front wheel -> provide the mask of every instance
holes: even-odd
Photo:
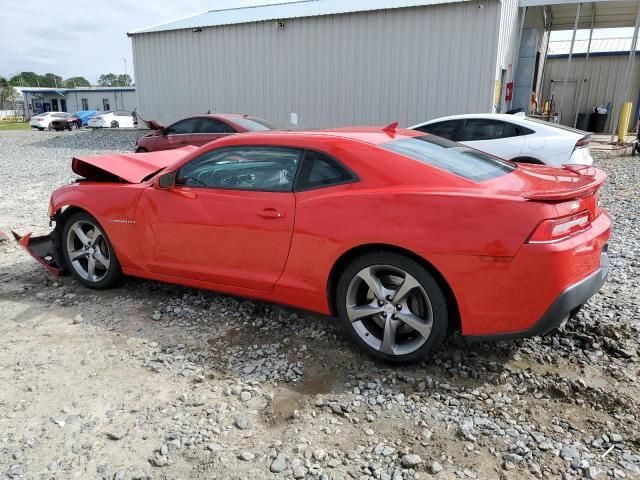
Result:
[[[95,218],[85,212],[79,212],[70,216],[64,226],[62,236],[62,248],[65,261],[73,276],[82,284],[87,287],[97,289],[103,289],[111,287],[121,277],[121,269],[113,248],[108,238]]]
[[[119,128],[119,123],[115,120],[111,122],[110,127],[113,128]]]
[[[74,131],[78,129],[78,125],[74,122],[72,122],[69,127],[70,131]]]
[[[338,282],[336,296],[338,315],[356,343],[369,354],[377,358],[396,363],[411,363],[428,358],[440,347],[448,332],[448,316],[446,299],[436,280],[422,265],[409,257],[393,252],[372,252],[358,257],[347,266]]]

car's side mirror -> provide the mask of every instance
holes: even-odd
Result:
[[[175,183],[175,172],[168,172],[159,176],[157,182],[157,187],[163,189],[171,188]]]

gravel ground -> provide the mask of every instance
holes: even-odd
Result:
[[[398,368],[373,362],[353,349],[332,319],[265,303],[131,278],[115,289],[98,293],[82,288],[69,277],[53,278],[11,242],[0,242],[0,479],[27,478],[181,479],[232,478],[415,479],[640,478],[640,400],[638,350],[640,323],[640,217],[640,163],[630,157],[596,154],[598,164],[611,175],[601,199],[614,215],[614,234],[610,246],[612,269],[609,282],[563,330],[547,337],[500,344],[469,345],[454,336],[430,364]],[[0,230],[48,232],[46,212],[50,190],[71,180],[71,155],[131,150],[137,132],[0,132]]]

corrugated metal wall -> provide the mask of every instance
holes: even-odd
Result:
[[[610,102],[613,104],[618,101],[623,92],[625,71],[629,54],[621,55],[591,56],[586,73],[585,71],[585,57],[573,57],[571,64],[572,73],[570,74],[567,91],[564,101],[565,105],[569,102],[577,103],[579,90],[578,86],[580,78],[586,78],[583,88],[582,102],[577,107],[577,112],[590,112],[594,106],[606,105]],[[545,73],[543,94],[545,100],[549,99],[551,94],[555,93],[556,102],[559,101],[567,63],[567,57],[550,57],[547,61],[547,69]],[[628,101],[633,102],[632,117],[635,115],[640,87],[640,62],[635,58]],[[563,118],[561,123],[568,124],[573,123],[573,118],[569,119]],[[630,130],[635,129],[635,119],[631,118]],[[606,127],[610,131],[612,119],[610,115]]]
[[[490,111],[493,101],[500,4],[490,0],[482,3],[473,2],[286,20],[284,29],[278,29],[275,22],[263,22],[207,28],[198,33],[187,30],[142,34],[132,36],[136,82],[140,112],[144,118],[156,118],[163,122],[170,122],[187,115],[208,112],[251,113],[290,127],[290,113],[298,114],[299,127],[323,127],[354,124],[385,124],[397,120],[404,126],[447,114]]]

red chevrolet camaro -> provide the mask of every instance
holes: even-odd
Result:
[[[278,302],[339,317],[359,346],[376,357],[397,362],[409,362],[430,356],[452,328],[473,339],[509,339],[546,333],[558,326],[601,288],[609,269],[605,246],[610,234],[610,216],[598,205],[598,191],[607,176],[598,168],[579,166],[554,167],[512,164],[439,137],[391,127],[381,128],[352,128],[327,131],[269,132],[230,136],[207,145],[160,152],[73,158],[73,170],[84,178],[53,192],[48,213],[57,226],[48,237],[19,237],[21,244],[52,271],[68,270],[81,284],[97,289],[110,287],[124,274]]]

